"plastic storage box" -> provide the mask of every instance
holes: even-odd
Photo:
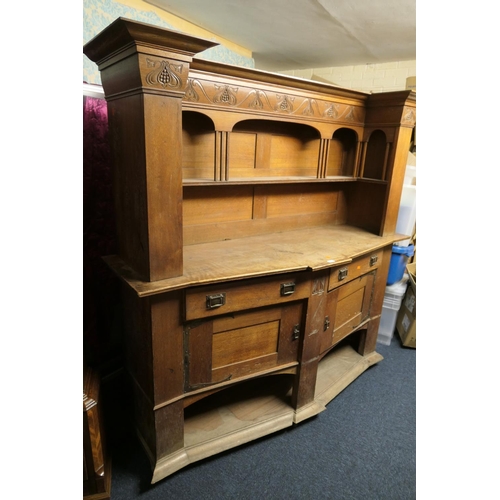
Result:
[[[380,323],[377,338],[377,342],[386,345],[390,345],[395,330],[397,317],[407,288],[408,280],[406,275],[406,279],[403,279],[392,285],[386,287]]]
[[[416,166],[408,165],[406,167],[404,181],[404,185],[412,186],[416,186]]]
[[[416,219],[416,185],[403,185],[396,227],[396,232],[405,235],[412,236],[415,227]],[[410,238],[397,242],[396,245],[401,246],[407,246],[411,241]]]
[[[394,244],[392,250],[389,270],[387,280],[387,285],[392,285],[401,280],[403,277],[408,259],[410,257],[414,255],[414,245],[410,245],[403,247]]]

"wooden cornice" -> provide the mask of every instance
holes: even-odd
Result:
[[[158,49],[164,49],[191,57],[209,48],[219,45],[218,43],[172,30],[120,17],[116,20],[84,46],[84,54],[100,66],[107,59],[133,45],[144,45]]]

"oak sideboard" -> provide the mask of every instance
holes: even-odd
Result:
[[[84,52],[99,68],[108,108],[119,252],[104,259],[123,282],[126,366],[133,387],[136,431],[152,465],[154,483],[191,463],[298,423],[323,411],[336,395],[382,358],[375,349],[393,243],[408,237],[395,231],[409,145],[416,118],[416,92],[365,93],[298,78],[204,60],[195,56],[216,44],[211,41],[120,17],[84,46]]]

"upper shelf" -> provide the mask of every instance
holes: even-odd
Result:
[[[222,129],[226,122],[214,119],[202,112],[184,110],[182,114],[182,166],[184,182],[234,181],[239,182],[259,180],[279,180],[288,181],[330,179],[342,180],[359,176],[372,179],[386,180],[386,168],[392,140],[390,133],[377,129],[364,134],[362,129],[339,126],[330,130],[327,136],[315,127],[305,123],[285,122],[269,119],[247,118],[234,123],[229,131]]]
[[[362,179],[348,176],[338,176],[321,179],[316,177],[296,176],[283,176],[281,177],[258,177],[252,178],[251,183],[252,185],[269,184],[291,184],[312,183],[316,183],[320,184],[325,183],[352,182],[360,180],[385,184],[388,182],[382,181]],[[234,178],[224,181],[215,181],[198,178],[189,178],[183,180],[184,186],[201,186],[240,185],[249,183],[249,178]]]

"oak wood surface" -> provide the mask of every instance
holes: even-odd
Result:
[[[120,18],[85,46],[84,52],[99,65],[109,110],[109,122],[114,164],[119,252],[104,259],[123,281],[127,367],[132,381],[138,434],[152,464],[154,483],[192,462],[297,423],[324,410],[327,403],[371,365],[381,360],[375,349],[392,244],[409,236],[394,234],[409,142],[416,118],[416,100],[414,91],[368,94],[320,83],[192,58],[214,43]],[[225,293],[226,305],[207,308],[207,294]],[[297,282],[293,295],[280,295],[279,288],[283,281]],[[349,277],[343,282],[337,275],[340,266],[349,268]],[[374,253],[382,257],[375,266],[369,263]]]
[[[290,404],[291,390],[291,379],[283,378],[256,380],[242,390],[241,386],[234,387],[232,391],[225,391],[211,399],[205,399],[187,411],[184,419],[185,445],[181,450],[170,454],[157,461],[154,469],[152,482],[154,483],[189,464],[290,426],[323,411],[328,403],[363,372],[384,358],[375,352],[368,356],[362,356],[347,345],[333,352],[319,364],[318,375],[313,404],[294,411]]]
[[[382,250],[378,250],[354,259],[349,263],[334,267],[330,269],[328,288],[329,291],[348,282],[380,267],[384,254]]]
[[[270,369],[288,365],[298,361],[298,353],[300,332],[303,331],[303,301],[296,300],[281,307],[261,307],[215,317],[212,321],[196,321],[187,325],[185,333],[189,351],[189,357],[186,376],[189,377],[185,390],[189,392],[198,388],[222,383],[230,380],[234,382],[251,374],[260,374]]]
[[[320,271],[311,275],[311,294],[308,304],[308,313],[306,316],[306,322],[303,335],[301,336],[300,357],[300,362],[292,396],[292,404],[295,409],[308,405],[313,401],[319,357],[319,350],[321,338],[320,335],[324,324],[327,283],[327,271]]]
[[[323,358],[319,364],[317,381],[314,398],[317,403],[326,405],[348,385],[367,369],[383,359],[381,355],[374,351],[367,355],[363,356],[358,353],[350,346],[347,344],[338,347],[330,352],[327,356]]]
[[[405,235],[393,235],[381,237],[355,227],[347,226],[324,226],[280,233],[272,238],[266,235],[188,246],[184,247],[184,273],[179,277],[151,282],[145,282],[117,256],[110,256],[104,259],[113,270],[141,297],[152,295],[195,285],[216,283],[275,274],[328,268],[339,264],[348,263],[354,258],[368,252],[372,252],[390,245],[394,242],[405,239]]]
[[[276,305],[307,298],[310,292],[310,284],[305,274],[287,274],[237,282],[228,287],[228,283],[221,284],[214,286],[206,286],[189,289],[185,291],[186,303],[185,319],[189,321],[194,319],[213,316],[271,305]],[[214,309],[207,309],[206,304],[207,296],[215,295],[225,292],[225,304]],[[282,296],[282,286],[293,284],[293,292]]]
[[[102,404],[100,400],[100,380],[98,372],[90,367],[84,365],[83,381],[83,498],[89,500],[109,500],[111,485],[111,459],[108,453],[104,432],[104,424],[102,410]]]
[[[374,280],[374,271],[364,275],[358,279],[353,281],[338,289],[339,292],[336,298],[335,313],[331,318],[335,318],[333,322],[332,343],[335,344],[351,333],[358,326],[369,317],[371,305]]]

